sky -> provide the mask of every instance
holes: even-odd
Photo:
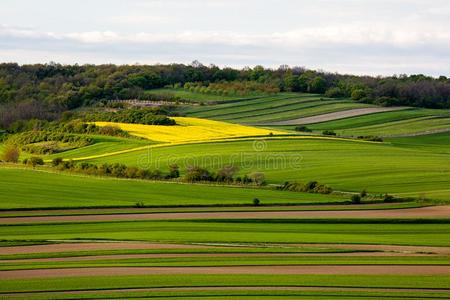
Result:
[[[17,62],[21,64],[54,62],[66,64],[105,63],[125,64],[188,63],[197,60],[206,65],[212,64],[239,68],[258,65],[275,68],[281,65],[300,66],[332,72],[373,75],[414,74],[421,73],[434,76],[445,75],[450,77],[450,1],[446,0],[192,0],[188,1],[174,0],[0,0],[0,62]]]

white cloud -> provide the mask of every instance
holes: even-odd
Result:
[[[263,34],[254,34],[230,32],[212,32],[208,31],[198,32],[186,31],[178,33],[152,33],[144,32],[128,34],[122,34],[111,31],[76,32],[59,34],[51,32],[41,32],[31,29],[0,26],[0,36],[7,36],[13,38],[30,38],[34,39],[43,38],[59,40],[65,39],[87,44],[120,43],[150,44],[163,43],[197,44],[265,47],[269,46],[276,47],[318,47],[332,44],[364,46],[381,45],[388,45],[398,47],[413,47],[433,44],[450,46],[450,32],[439,28],[403,28],[394,29],[381,25],[375,28],[352,25],[336,26],[313,27],[283,32],[278,32]]]

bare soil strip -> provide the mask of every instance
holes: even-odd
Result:
[[[6,297],[21,296],[27,295],[31,296],[46,295],[59,295],[74,294],[78,295],[83,294],[104,294],[126,292],[126,293],[137,292],[183,292],[206,291],[326,291],[335,292],[333,291],[343,292],[347,291],[352,292],[398,292],[402,293],[409,292],[446,293],[450,293],[450,289],[431,289],[409,288],[375,288],[353,287],[337,287],[305,286],[226,286],[222,287],[218,286],[206,286],[204,287],[176,287],[154,288],[141,288],[119,289],[86,290],[64,291],[27,292],[7,293],[0,293],[0,296]]]
[[[80,268],[48,269],[17,270],[7,271],[0,271],[0,279],[23,279],[40,278],[63,277],[90,276],[102,276],[141,275],[202,274],[209,275],[222,274],[233,275],[241,274],[254,275],[258,274],[297,275],[308,275],[312,274],[325,275],[431,275],[450,275],[450,266],[422,265],[335,265],[313,266],[249,266],[227,267],[114,267]]]
[[[431,254],[443,256],[450,255],[450,247],[412,246],[377,245],[365,244],[273,244],[255,245],[251,244],[245,245],[209,244],[167,244],[136,242],[75,242],[73,243],[65,243],[40,245],[22,246],[0,247],[0,255],[24,254],[86,251],[119,250],[172,249],[197,249],[201,248],[208,249],[219,249],[219,247],[241,247],[245,250],[245,247],[288,247],[305,248],[310,249],[314,248],[319,249],[337,249],[357,251],[368,251],[359,253],[311,253],[311,255],[372,255],[384,253],[394,255],[397,253],[402,255],[409,254],[413,255],[422,254]],[[284,253],[276,253],[273,255],[284,255]],[[298,253],[298,255],[305,255],[309,253]],[[249,253],[244,253],[244,255],[249,255]],[[204,255],[213,255],[207,253]],[[378,251],[376,252],[369,252],[369,251]],[[189,253],[185,255],[193,255]],[[262,255],[269,254],[264,253]]]
[[[385,245],[359,244],[290,244],[290,246],[307,247],[327,247],[335,249],[354,250],[359,249],[357,250],[376,251],[393,252],[407,254],[413,254],[411,253],[420,254],[420,253],[427,254],[434,254],[444,256],[450,255],[450,247],[444,247],[422,246],[407,246]]]
[[[158,213],[177,212],[183,213],[192,212],[226,212],[249,211],[310,211],[319,210],[323,211],[332,210],[349,210],[382,209],[390,204],[382,203],[377,203],[373,204],[361,204],[357,206],[345,204],[323,205],[299,205],[279,206],[275,205],[271,206],[262,206],[258,207],[250,206],[210,207],[187,207],[135,208],[93,208],[71,209],[49,209],[27,210],[10,210],[0,211],[0,223],[2,222],[2,218],[15,217],[55,216],[74,215],[105,215]],[[401,209],[402,207],[397,208]]]
[[[0,219],[2,224],[34,223],[57,222],[75,222],[108,221],[145,220],[189,219],[236,219],[283,218],[450,218],[450,206],[431,206],[427,207],[398,209],[376,210],[353,210],[331,211],[263,211],[259,212],[255,211],[251,212],[192,212],[182,213],[178,212],[172,213],[129,214],[107,215],[91,215],[69,216],[51,216],[29,217],[13,217]]]
[[[375,107],[373,108],[367,108],[353,109],[342,111],[307,117],[289,120],[283,121],[274,122],[263,124],[266,125],[302,125],[318,123],[335,120],[347,118],[376,113],[393,111],[404,110],[408,107]]]
[[[401,257],[408,256],[430,256],[436,254],[420,253],[383,252],[360,252],[338,253],[260,253],[247,253],[243,252],[241,253],[176,253],[154,254],[130,254],[108,255],[86,256],[67,257],[47,258],[22,259],[12,260],[1,260],[2,263],[20,263],[43,262],[58,262],[81,261],[109,260],[130,259],[141,259],[164,258],[181,258],[212,257],[231,257],[229,258],[238,257],[315,257],[319,256],[338,257],[346,257],[350,256],[355,257],[388,257],[397,256]]]
[[[208,246],[198,245],[170,244],[147,243],[131,242],[78,242],[76,243],[70,243],[52,244],[42,245],[22,246],[0,247],[0,255],[19,254],[40,253],[61,252],[84,251],[119,250],[160,249],[195,249],[204,247],[209,248]]]

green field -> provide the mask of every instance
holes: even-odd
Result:
[[[357,108],[374,107],[373,105],[362,104],[343,99],[337,99],[323,98],[323,96],[311,94],[284,93],[277,95],[258,99],[221,104],[197,107],[187,110],[186,113],[189,116],[207,118],[218,120],[250,124],[254,123],[259,124],[293,119],[327,113]]]
[[[339,202],[347,201],[347,199],[340,196],[285,192],[272,190],[202,185],[193,185],[135,180],[126,180],[107,178],[99,178],[84,176],[72,176],[68,174],[6,168],[0,168],[0,176],[2,180],[0,187],[0,209],[25,208],[76,207],[115,206],[132,206],[141,201],[147,206],[232,205],[251,205],[253,200],[256,196],[265,204],[280,204],[284,203],[297,204]]]
[[[406,220],[400,221],[360,219],[338,220],[331,219],[303,220],[276,219],[266,220],[236,220],[200,220],[144,221],[90,222],[32,224],[0,225],[0,233],[3,239],[8,240],[98,240],[137,241],[183,243],[278,243],[284,244],[293,243],[325,243],[400,245],[429,246],[450,246],[450,224],[448,220],[429,220],[425,222],[420,220]]]
[[[150,297],[154,299],[200,299],[231,299],[262,299],[299,299],[299,297],[307,299],[370,299],[376,297],[386,297],[390,299],[446,299],[447,293],[427,291],[417,292],[406,290],[417,288],[431,289],[448,288],[450,284],[450,276],[338,276],[316,275],[309,276],[265,275],[178,275],[160,276],[145,276],[87,277],[56,279],[42,279],[28,280],[25,286],[21,280],[12,280],[4,281],[0,290],[3,293],[19,291],[23,292],[54,291],[73,291],[74,294],[58,294],[61,299],[76,297],[83,299],[83,295],[75,292],[82,290],[96,290],[97,297],[116,298],[127,299],[127,294],[131,299]],[[245,291],[245,286],[264,287],[268,285],[275,287],[316,287],[343,288],[341,287],[355,288],[355,291],[303,291]],[[130,289],[166,287],[187,287],[221,287],[225,290],[204,292],[200,291],[187,291],[181,292],[173,291],[145,292],[131,291]],[[405,289],[394,291],[358,291],[357,288],[371,288],[394,288]],[[44,295],[26,295],[35,299],[46,299]],[[112,292],[107,289],[123,289],[122,292]],[[237,291],[226,290],[227,287],[237,287]],[[97,299],[94,294],[90,293],[89,299]],[[239,286],[243,289],[239,292]]]
[[[429,134],[439,130],[445,130],[450,128],[450,110],[439,110],[415,108],[397,111],[376,113],[360,116],[341,119],[306,125],[309,128],[315,132],[319,133],[325,130],[332,130],[341,135],[346,136],[373,135],[380,136],[395,136],[423,134]],[[296,126],[277,126],[274,128],[293,130]]]
[[[315,180],[329,185],[335,189],[346,191],[359,191],[365,188],[371,193],[393,193],[417,197],[423,193],[426,197],[448,200],[448,185],[450,181],[449,172],[450,168],[448,152],[435,150],[441,146],[407,147],[396,142],[388,143],[371,143],[346,140],[296,139],[287,138],[285,139],[266,139],[264,151],[254,151],[253,146],[253,141],[243,141],[203,144],[183,145],[143,150],[95,159],[90,161],[96,163],[111,162],[118,162],[130,165],[167,169],[168,163],[178,163],[183,171],[188,164],[195,164],[215,170],[224,165],[233,164],[240,166],[240,174],[247,174],[255,170],[264,172],[268,182],[280,184],[286,181],[297,181],[304,182]],[[208,153],[203,152],[207,144]]]

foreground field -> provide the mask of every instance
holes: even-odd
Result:
[[[220,186],[195,185],[77,176],[30,169],[0,168],[0,176],[5,183],[0,186],[1,204],[4,211],[0,212],[0,298],[15,299],[215,299],[371,299],[376,298],[403,299],[448,299],[450,292],[450,208],[414,202],[348,205],[346,197]],[[270,206],[216,206],[249,204],[255,195]],[[147,205],[165,205],[160,208],[131,208],[136,200],[144,200]],[[69,208],[77,206],[129,206],[121,208]],[[295,206],[276,206],[282,203],[295,203]],[[185,205],[203,205],[197,208]]]

